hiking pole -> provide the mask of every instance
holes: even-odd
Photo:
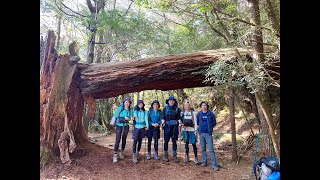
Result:
[[[179,127],[179,150],[180,152],[179,153],[181,154],[181,126],[180,123],[178,129]]]
[[[147,150],[146,141],[146,137],[144,137],[145,142],[145,146],[144,157],[144,163],[145,161],[145,160],[146,156],[145,158],[146,154],[145,156]],[[146,130],[145,129],[145,131],[146,131]]]

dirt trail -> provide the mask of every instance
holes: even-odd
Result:
[[[219,165],[222,166],[219,171],[215,172],[212,170],[210,165],[211,161],[207,149],[208,163],[208,167],[202,167],[193,163],[194,157],[191,144],[189,145],[191,162],[186,164],[182,161],[185,155],[184,150],[184,143],[181,141],[181,149],[178,141],[178,158],[181,162],[177,163],[172,161],[166,162],[162,161],[163,155],[163,148],[162,139],[159,140],[159,152],[160,160],[150,159],[152,160],[144,160],[145,150],[145,141],[144,139],[140,153],[139,163],[135,165],[132,161],[132,134],[130,130],[128,136],[125,151],[125,160],[119,160],[115,165],[112,161],[113,147],[115,140],[115,133],[108,136],[101,136],[101,134],[89,134],[89,138],[94,139],[94,143],[89,143],[87,146],[87,151],[82,155],[77,156],[70,165],[62,165],[60,164],[52,165],[41,171],[40,175],[41,179],[56,179],[99,180],[110,179],[118,180],[126,179],[130,180],[141,179],[147,180],[152,179],[194,179],[201,179],[234,180],[251,179],[249,175],[251,171],[253,156],[252,151],[248,156],[240,160],[239,165],[231,161],[231,153],[227,151],[218,150],[219,144],[215,143],[215,154]],[[197,144],[199,161],[201,161],[201,151],[199,141]],[[172,158],[172,147],[169,143],[169,158]]]

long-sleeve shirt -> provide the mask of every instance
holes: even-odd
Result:
[[[132,110],[130,109],[126,110],[128,109],[123,109],[122,111],[123,106],[119,106],[117,110],[115,111],[113,116],[114,118],[118,118],[118,116],[119,114],[119,117],[123,117],[123,118],[127,116],[131,121],[132,117]],[[125,122],[127,123],[116,123],[117,126],[129,125],[129,121]]]
[[[198,127],[197,122],[196,116],[196,112],[192,112],[191,114],[191,111],[188,112],[184,111],[183,115],[182,113],[183,119],[187,120],[192,119],[192,115],[193,113],[193,122],[194,126],[192,127],[188,126],[183,130],[188,131],[196,131]]]
[[[135,110],[134,112],[135,122],[135,126],[133,127],[138,128],[140,129],[141,128],[147,127],[147,128],[149,127],[148,118],[148,111],[138,110],[140,111]]]

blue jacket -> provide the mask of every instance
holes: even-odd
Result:
[[[133,127],[138,128],[140,128],[138,129],[146,127],[147,128],[149,127],[148,120],[148,111],[138,110],[140,111],[136,110],[134,112],[135,122],[135,126]]]
[[[150,108],[148,112],[148,117],[149,125],[157,123],[160,125],[161,123],[161,112],[162,114],[161,110],[157,109],[159,110],[156,112],[155,111],[153,108]]]
[[[121,104],[116,111],[115,111],[113,116],[114,118],[118,118],[118,113],[119,115],[119,117],[123,117],[127,116],[131,121],[132,117],[132,111],[130,108],[129,110],[123,109],[122,111],[123,106]],[[117,126],[129,125],[129,121],[126,123],[116,123]]]
[[[214,113],[212,111],[208,110],[208,127],[209,135],[212,135],[213,131],[214,126],[215,128],[216,123],[216,119]],[[202,111],[199,111],[197,114],[197,118],[198,130],[200,136],[201,133],[202,117]]]

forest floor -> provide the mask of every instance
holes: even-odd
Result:
[[[107,136],[97,133],[88,133],[92,142],[87,143],[85,151],[77,151],[76,155],[71,156],[72,162],[69,166],[58,163],[48,166],[40,171],[40,179],[66,179],[89,180],[98,180],[109,179],[116,180],[129,179],[127,180],[143,179],[147,180],[152,179],[196,179],[198,178],[202,180],[208,179],[227,180],[234,180],[255,179],[250,176],[252,170],[252,166],[254,151],[254,147],[244,154],[244,157],[240,159],[239,163],[231,161],[231,150],[230,143],[220,140],[223,138],[216,136],[214,143],[214,148],[217,162],[220,167],[219,171],[213,171],[211,168],[211,162],[209,154],[207,149],[208,166],[204,167],[197,165],[193,162],[194,157],[191,144],[189,147],[190,151],[189,153],[191,161],[187,164],[183,162],[185,154],[184,145],[183,141],[178,142],[178,156],[179,162],[175,164],[170,158],[170,162],[163,162],[163,142],[161,138],[159,141],[159,152],[160,160],[151,159],[147,160],[144,158],[146,154],[145,140],[143,140],[142,147],[140,153],[139,163],[135,165],[132,161],[132,135],[131,130],[128,135],[125,153],[125,158],[117,163],[112,163],[113,148],[115,140],[115,134],[113,133]],[[228,133],[230,126],[222,121],[218,121],[215,134],[224,133]],[[197,144],[199,161],[201,162],[201,153],[199,141]],[[172,158],[171,147],[169,143],[169,157]],[[258,151],[257,160],[261,155]],[[242,131],[242,134],[247,134],[247,131]]]

